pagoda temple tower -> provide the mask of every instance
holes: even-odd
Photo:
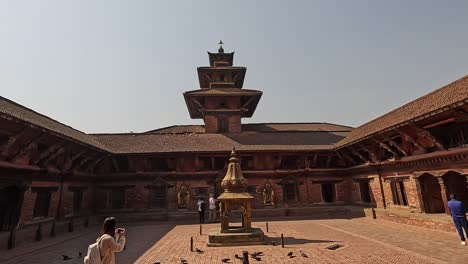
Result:
[[[241,118],[252,117],[263,92],[256,90],[243,89],[243,85],[246,71],[246,67],[233,66],[233,62],[234,52],[229,53],[225,53],[221,42],[217,53],[208,52],[210,66],[204,67],[197,67],[200,89],[186,92],[185,91],[184,96],[189,112],[191,118],[204,120],[206,133],[236,133],[242,131]]]

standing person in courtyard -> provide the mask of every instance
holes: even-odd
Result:
[[[199,220],[200,224],[203,224],[204,222],[204,217],[206,206],[205,201],[204,203],[204,199],[203,197],[199,199],[197,204],[198,208],[199,216]]]
[[[466,211],[463,203],[455,198],[455,197],[454,193],[450,194],[450,201],[448,202],[448,206],[454,222],[457,231],[460,237],[462,245],[466,245],[465,236],[463,230],[464,229],[468,237],[468,223],[466,217]]]
[[[211,223],[215,223],[216,219],[216,205],[217,199],[215,199],[213,193],[210,193],[209,204],[209,222]]]
[[[113,217],[109,217],[104,220],[102,228],[102,234],[97,240],[97,256],[100,257],[100,264],[115,264],[115,258],[114,254],[117,252],[120,252],[124,249],[126,241],[125,236],[125,229],[121,228],[116,228],[117,220]],[[94,263],[96,260],[91,257],[92,253],[88,249],[88,253],[84,260],[84,263]]]

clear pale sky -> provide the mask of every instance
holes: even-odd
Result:
[[[82,1],[50,0],[32,1],[0,1],[0,95],[8,98],[84,132],[139,132],[176,124],[200,124],[202,120],[190,120],[182,93],[186,90],[199,89],[195,67],[208,65],[207,50],[216,51],[218,40],[223,39],[226,52],[235,51],[234,64],[248,67],[244,88],[257,89],[264,92],[254,117],[243,122],[327,122],[358,126],[401,105],[468,74],[468,1],[406,1],[345,1],[141,1]]]

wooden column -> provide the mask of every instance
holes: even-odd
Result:
[[[381,194],[382,201],[383,205],[383,207],[385,210],[387,206],[385,196],[383,184],[383,180],[381,175],[380,170],[377,170],[378,177],[380,190]]]
[[[423,191],[421,183],[422,182],[418,179],[420,178],[414,178],[416,185],[416,189],[418,197],[418,201],[420,212],[420,213],[424,213],[426,212],[425,207],[423,196]]]
[[[446,187],[444,181],[442,177],[437,177],[437,179],[439,183],[441,189],[441,193],[442,199],[444,205],[444,209],[446,214],[450,214],[448,207],[448,203]]]

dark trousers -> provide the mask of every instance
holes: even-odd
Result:
[[[468,223],[466,217],[453,217],[453,220],[457,231],[462,241],[465,241],[465,237],[463,232],[463,228],[464,229],[468,237]]]
[[[204,211],[199,211],[199,221],[201,224],[204,223],[204,219],[205,213]]]

